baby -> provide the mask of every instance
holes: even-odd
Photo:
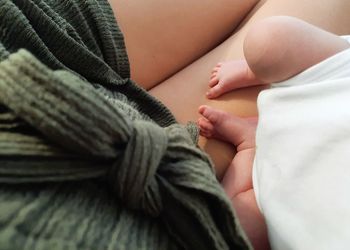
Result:
[[[349,48],[349,43],[344,39],[298,19],[290,17],[279,16],[265,19],[254,25],[247,34],[243,46],[245,59],[218,63],[213,70],[209,84],[208,98],[215,98],[234,89],[285,81],[294,76],[336,54]],[[199,118],[198,123],[201,135],[208,137],[214,137],[231,143],[236,147],[237,153],[227,171],[222,183],[236,210],[242,226],[255,249],[268,249],[270,244],[274,248],[291,247],[286,244],[278,237],[273,237],[275,229],[269,228],[269,218],[266,214],[262,215],[260,202],[254,186],[254,192],[252,176],[253,169],[258,163],[255,157],[256,149],[256,132],[258,121],[257,117],[242,118],[204,105],[199,107],[199,112],[203,117]],[[303,249],[312,249],[307,247]],[[268,238],[269,233],[270,243]],[[266,228],[265,219],[267,223]]]

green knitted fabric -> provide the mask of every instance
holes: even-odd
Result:
[[[250,245],[236,220],[229,201],[217,181],[210,160],[196,145],[197,129],[193,126],[179,126],[167,108],[136,85],[129,78],[129,66],[122,35],[106,0],[0,0],[0,249],[211,249],[249,249]]]

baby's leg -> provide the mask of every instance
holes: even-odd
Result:
[[[237,147],[237,153],[228,168],[222,181],[223,188],[231,200],[234,207],[237,213],[240,223],[255,249],[269,249],[266,225],[263,217],[257,205],[252,183],[252,168],[255,152],[255,133],[257,121],[257,117],[251,118],[241,118],[219,110],[206,106],[200,106],[199,112],[206,118],[201,118],[197,121],[201,129],[201,133],[207,136],[223,139],[231,143]]]
[[[284,16],[275,16],[263,20],[255,24],[249,31],[244,41],[244,52],[246,60],[236,60],[218,63],[213,70],[209,85],[210,89],[207,93],[207,98],[215,98],[234,89],[273,82],[277,82],[288,79],[315,64],[349,47],[348,42],[337,36],[296,18]]]
[[[244,43],[244,51],[245,57],[250,68],[256,76],[256,77],[265,82],[277,82],[285,80],[297,74],[331,56],[343,50],[349,48],[349,43],[340,37],[319,28],[296,18],[284,16],[275,16],[263,20],[255,24],[247,34]]]
[[[257,118],[241,118],[220,110],[215,109],[205,105],[204,105],[199,108],[199,112],[204,116],[198,119],[198,124],[201,130],[201,134],[207,137],[220,139],[228,142],[236,147],[237,152],[230,165],[222,181],[222,184],[228,196],[231,198],[242,192],[252,189],[252,168],[255,152],[255,134],[257,122]]]

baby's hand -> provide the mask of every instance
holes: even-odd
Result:
[[[210,89],[206,94],[209,99],[218,97],[223,94],[235,89],[240,88],[247,87],[255,85],[262,84],[259,80],[257,80],[255,76],[249,67],[246,61],[242,59],[243,60],[235,60],[224,62],[219,63],[213,68],[209,85]]]

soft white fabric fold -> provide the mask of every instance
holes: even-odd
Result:
[[[256,138],[257,149],[253,171],[253,182],[259,206],[266,219],[272,248],[284,250],[289,249],[349,249],[350,245],[350,95],[350,48],[329,58],[286,81],[272,85],[270,89],[263,91],[258,97],[259,121]],[[350,37],[344,37],[349,41]]]

